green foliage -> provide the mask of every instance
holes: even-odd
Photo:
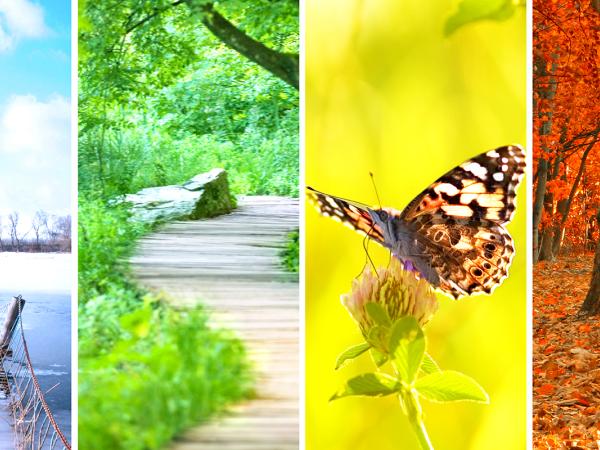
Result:
[[[389,359],[388,355],[374,348],[371,348],[370,351],[371,357],[374,363],[378,368],[384,365]]]
[[[106,0],[100,3],[81,2],[85,27],[80,28],[80,42],[83,49],[79,65],[80,80],[79,109],[80,136],[79,147],[80,190],[99,192],[106,198],[145,187],[181,182],[200,172],[216,167],[227,168],[234,193],[259,194],[298,195],[298,94],[294,89],[223,44],[201,25],[199,12],[184,4],[174,7],[168,2]],[[277,50],[291,52],[298,50],[298,32],[297,1],[253,2],[230,0],[219,3],[219,9],[246,32]]]
[[[330,400],[334,400],[348,396],[362,395],[376,397],[389,395],[398,393],[401,388],[400,382],[394,377],[381,373],[367,373],[349,379],[341,390],[332,396]]]
[[[80,302],[85,303],[89,300],[111,291],[117,286],[121,288],[130,287],[124,277],[127,271],[124,260],[131,250],[136,238],[142,234],[145,229],[143,225],[135,224],[127,220],[130,214],[124,207],[108,207],[105,201],[94,197],[81,195],[79,201],[79,241],[78,254],[79,296]],[[115,280],[122,281],[115,286]]]
[[[162,306],[154,300],[147,299],[142,305],[121,317],[121,336],[113,341],[111,349],[103,354],[80,356],[79,395],[79,448],[143,450],[160,448],[176,434],[187,426],[205,419],[213,413],[222,409],[225,403],[248,396],[249,390],[248,368],[244,362],[245,354],[241,343],[227,332],[210,328],[207,323],[207,315],[202,311],[176,312]],[[114,297],[112,302],[120,302],[122,298]],[[92,338],[86,331],[84,341]]]
[[[394,365],[401,380],[408,384],[412,384],[421,366],[425,351],[426,343],[424,334],[417,321],[414,317],[408,316],[397,321],[392,328],[389,345],[390,354],[393,359]]]
[[[250,394],[250,372],[241,342],[228,332],[208,327],[208,315],[202,310],[176,311],[169,308],[158,299],[142,291],[129,280],[128,269],[124,262],[137,238],[145,229],[128,221],[127,210],[108,206],[98,199],[80,197],[79,302],[79,443],[81,448],[98,449],[158,449],[184,427],[206,418],[229,402],[242,398]]]
[[[298,92],[220,42],[202,24],[201,0],[177,3],[167,0],[107,0],[100,2],[79,0],[79,189],[80,193],[79,236],[79,412],[80,449],[153,449],[161,447],[184,427],[205,419],[228,403],[249,395],[250,372],[241,343],[229,333],[207,326],[208,314],[202,310],[175,311],[156,298],[145,293],[133,281],[126,263],[137,239],[148,229],[130,222],[128,211],[111,202],[117,196],[151,186],[181,183],[200,173],[218,167],[226,169],[233,194],[259,194],[298,195]],[[219,12],[247,33],[278,51],[298,52],[298,3],[292,0],[278,2],[226,0],[218,3]]]
[[[288,240],[286,245],[284,249],[281,254],[282,261],[285,268],[289,271],[295,273],[299,272],[299,231],[294,231],[288,235]]]
[[[488,0],[484,1],[478,0],[462,0],[459,5],[458,9],[455,13],[448,17],[444,26],[444,35],[449,36],[462,27],[466,25],[484,20],[488,20],[501,21],[509,19],[514,13],[518,6],[525,6],[520,2],[516,2],[513,0]]]
[[[489,396],[475,380],[457,371],[441,370],[431,356],[426,353],[426,339],[423,331],[414,317],[406,316],[399,319],[390,325],[390,320],[385,310],[375,303],[368,303],[364,306],[369,315],[377,324],[372,330],[390,328],[390,332],[381,332],[381,339],[388,339],[385,346],[377,347],[390,349],[385,353],[381,350],[376,350],[367,342],[349,348],[337,358],[336,369],[348,360],[353,359],[370,349],[378,369],[390,360],[394,370],[393,374],[388,374],[380,370],[376,372],[359,375],[348,380],[341,389],[332,396],[330,401],[349,396],[366,396],[375,397],[391,395],[397,395],[423,449],[432,449],[423,420],[422,408],[420,402],[421,398],[440,403],[463,401],[470,401],[489,404]]]
[[[377,324],[383,327],[389,327],[391,324],[391,320],[386,310],[379,303],[373,302],[369,302],[365,304],[365,309],[368,314],[373,321]]]
[[[422,366],[421,364],[420,370],[425,374],[429,374],[439,372],[440,370],[439,366],[437,364],[433,359],[428,353],[425,353],[423,357]]]
[[[428,400],[438,402],[467,401],[471,401],[489,404],[489,396],[477,382],[471,378],[459,372],[453,371],[440,371],[425,376],[419,379],[415,384],[415,388],[419,394]]]
[[[339,369],[345,362],[353,359],[359,356],[371,348],[370,344],[366,343],[362,343],[357,345],[356,345],[349,348],[339,355],[336,361],[335,370]]]

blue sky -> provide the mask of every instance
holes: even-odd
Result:
[[[22,2],[37,5],[41,8],[46,32],[39,37],[18,37],[12,49],[0,52],[0,104],[4,104],[10,95],[22,93],[30,93],[44,99],[53,93],[57,93],[66,97],[70,96],[70,56],[71,52],[70,1],[62,0],[46,1],[36,2]],[[0,13],[0,23],[5,23],[7,15]],[[8,3],[21,3],[15,0],[4,0]]]
[[[70,209],[70,99],[71,45],[70,0],[0,0],[0,218],[4,216],[0,228],[6,225],[6,215],[12,211],[18,211],[24,225],[39,208],[53,214],[67,214]]]

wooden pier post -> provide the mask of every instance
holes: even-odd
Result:
[[[20,295],[13,298],[7,309],[4,323],[0,337],[0,351],[2,354],[8,349],[12,335],[15,323],[18,318],[19,310],[23,308],[26,301]]]

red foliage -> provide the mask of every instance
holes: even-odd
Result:
[[[534,136],[533,140],[534,172],[541,157],[550,162],[550,171],[547,189],[546,206],[542,220],[542,228],[562,220],[559,202],[569,197],[580,167],[583,154],[590,143],[597,142],[588,156],[580,183],[574,191],[574,197],[566,226],[565,241],[580,246],[589,237],[590,217],[595,215],[600,205],[600,99],[600,13],[594,9],[589,1],[545,0],[535,0],[533,8],[534,60],[533,75],[534,99],[533,118]]]

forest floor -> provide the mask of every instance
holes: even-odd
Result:
[[[533,306],[533,440],[535,449],[600,449],[600,330],[597,317],[581,317],[576,314],[587,293],[593,265],[593,254],[562,257],[553,262],[542,262],[534,265]]]

